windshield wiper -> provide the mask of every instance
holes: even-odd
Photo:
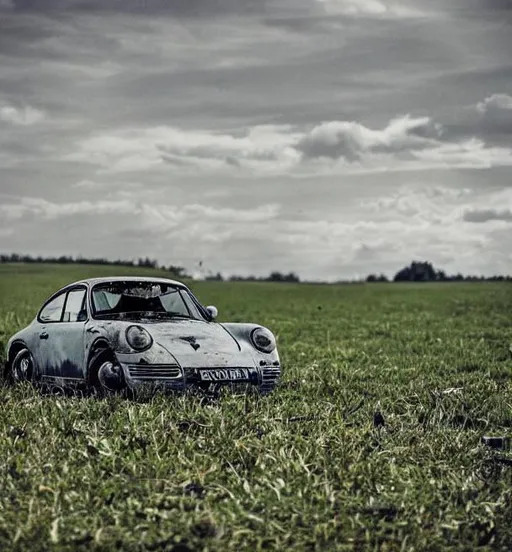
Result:
[[[175,318],[190,319],[194,319],[192,316],[176,312],[143,311],[133,311],[129,312],[124,312],[114,313],[110,312],[102,313],[96,313],[95,317],[98,319],[105,318],[121,318],[119,319],[136,318],[138,319],[143,318],[149,318],[170,319]]]
[[[96,313],[94,317],[97,319],[105,319],[119,317],[123,317],[121,316],[125,313],[112,313],[108,312],[106,313],[98,312],[100,313]]]
[[[129,311],[127,312],[117,312],[113,313],[111,312],[101,313],[97,313],[95,317],[100,319],[101,318],[105,318],[109,319],[111,318],[128,319],[135,318],[137,319],[147,317],[152,315],[154,313],[143,311]]]
[[[186,315],[181,313],[173,312],[151,312],[145,314],[149,317],[162,318],[173,318],[192,319],[191,315]]]

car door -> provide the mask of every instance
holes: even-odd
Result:
[[[63,310],[67,295],[67,291],[63,291],[51,298],[42,308],[38,315],[34,334],[32,337],[32,347],[31,349],[39,375],[44,379],[54,376],[55,371],[54,364],[54,341],[58,331],[62,317]]]
[[[53,337],[53,345],[55,348],[55,361],[53,369],[55,376],[71,380],[80,380],[84,379],[84,340],[85,324],[88,318],[87,313],[86,298],[87,290],[85,286],[79,286],[68,290],[62,316],[61,322],[55,326],[56,331]]]
[[[39,320],[41,324],[39,338],[41,344],[39,348],[40,352],[36,360],[44,369],[44,374],[52,379],[59,378],[67,380],[82,380],[84,376],[84,338],[85,324],[87,319],[86,286],[78,286],[67,290],[49,303],[40,313]]]

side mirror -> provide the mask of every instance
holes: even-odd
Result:
[[[218,316],[218,309],[214,306],[207,306],[206,309],[212,321],[213,320]]]

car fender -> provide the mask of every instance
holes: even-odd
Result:
[[[5,349],[5,372],[10,368],[10,363],[13,359],[14,355],[12,351],[23,348],[27,348],[30,350],[28,343],[28,327],[19,331],[10,338],[7,343]]]
[[[93,357],[99,349],[105,348],[110,350],[115,353],[110,330],[107,324],[96,320],[89,320],[86,324],[84,334],[84,361],[83,372],[86,379],[89,379],[89,365]]]
[[[155,341],[150,349],[142,352],[136,351],[130,348],[126,341],[124,334],[126,329],[130,324],[116,322],[114,321],[99,321],[95,320],[90,323],[86,329],[86,356],[88,365],[96,349],[104,344],[106,344],[116,358],[119,363],[123,363],[174,364],[178,364],[178,362],[168,349],[161,344]]]
[[[242,348],[246,350],[250,349],[256,359],[262,359],[271,362],[279,362],[279,356],[277,347],[270,353],[264,353],[255,348],[251,339],[251,333],[258,328],[262,328],[270,332],[275,338],[275,334],[268,328],[260,324],[248,323],[221,323],[222,327],[230,333],[235,338]]]

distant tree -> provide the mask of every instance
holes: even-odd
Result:
[[[111,266],[127,266],[131,267],[138,266],[144,267],[157,268],[158,264],[156,260],[144,259],[139,259],[138,264],[131,260],[122,260],[120,259],[112,261],[105,258],[86,258],[82,256],[75,257],[63,255],[56,257],[44,257],[40,256],[34,257],[30,255],[22,255],[15,253],[10,254],[0,254],[0,263],[31,263],[64,264],[108,265]]]
[[[445,281],[448,279],[446,274],[445,271],[441,270],[438,270],[436,274],[436,280],[439,281]]]
[[[114,261],[103,258],[85,258],[81,256],[76,257],[64,255],[56,257],[48,257],[25,255],[21,255],[17,253],[4,254],[0,253],[0,263],[27,263],[78,264],[138,267],[158,269],[168,272],[176,278],[190,278],[184,267],[172,265],[168,267],[160,266],[157,261],[149,258],[140,258],[136,261],[119,259]],[[425,281],[508,281],[512,281],[512,275],[494,275],[490,277],[477,276],[473,275],[464,276],[460,273],[450,276],[443,270],[435,270],[430,262],[422,262],[414,261],[408,266],[403,268],[395,274],[393,280],[397,282],[404,281],[420,282]],[[300,283],[300,278],[295,272],[283,273],[274,270],[268,277],[257,277],[253,275],[245,276],[234,275],[230,276],[229,281],[252,281],[289,282]],[[388,282],[388,278],[383,274],[372,273],[366,277],[366,282]],[[215,274],[210,274],[206,279],[220,281],[224,279],[219,272]]]
[[[140,258],[138,261],[138,265],[136,266],[147,268],[157,268],[157,262],[146,257],[145,259]]]
[[[187,278],[190,276],[186,273],[186,269],[183,267],[174,265],[170,265],[166,270],[174,276],[174,277],[179,278]]]
[[[366,281],[367,282],[371,283],[378,282],[388,282],[388,278],[383,274],[378,275],[378,276],[375,274],[371,274],[367,276]]]
[[[300,279],[299,277],[296,273],[292,272],[289,272],[289,273],[285,275],[284,280],[286,282],[300,283]]]
[[[283,274],[277,271],[273,271],[266,279],[266,281],[277,282],[292,282],[296,283],[301,282],[299,278],[295,273],[291,272],[287,274]]]
[[[416,282],[427,281],[437,281],[437,274],[431,263],[427,262],[421,262],[413,261],[410,266],[404,268],[397,272],[394,278],[394,281],[412,281]]]
[[[237,282],[244,281],[253,282],[257,281],[261,281],[264,279],[253,276],[255,275],[243,276],[234,274],[229,277],[229,281]]]
[[[223,281],[224,279],[221,273],[219,272],[216,273],[218,274],[211,274],[207,276],[206,276],[205,280],[210,281]]]

